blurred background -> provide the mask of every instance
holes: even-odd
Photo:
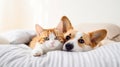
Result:
[[[0,32],[3,32],[16,29],[34,29],[34,24],[38,23],[39,24],[43,27],[45,28],[49,28],[57,26],[58,22],[59,24],[60,18],[64,15],[66,15],[71,21],[74,26],[81,23],[111,23],[115,24],[120,25],[120,0],[0,0]]]

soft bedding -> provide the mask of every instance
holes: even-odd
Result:
[[[33,57],[31,54],[31,49],[27,46],[23,44],[15,45],[0,45],[0,67],[120,67],[120,42],[115,42],[117,43],[111,43],[103,46],[94,50],[86,52],[73,52],[57,51],[53,51],[49,52],[46,54],[42,56],[38,57]]]

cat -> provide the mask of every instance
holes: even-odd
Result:
[[[38,24],[35,25],[37,35],[31,40],[33,41],[31,41],[29,46],[33,49],[32,51],[32,55],[35,56],[40,56],[48,52],[49,51],[57,50],[61,50],[63,46],[64,42],[63,28],[63,24],[60,22],[56,28],[50,29],[44,29]]]

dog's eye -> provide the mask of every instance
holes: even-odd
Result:
[[[49,37],[45,37],[44,40],[49,40]]]
[[[84,43],[84,40],[83,39],[79,39],[78,42],[80,43]]]
[[[66,40],[69,40],[71,37],[70,36],[66,36]]]

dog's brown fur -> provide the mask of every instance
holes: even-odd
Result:
[[[84,45],[80,43],[78,43],[80,47],[83,47],[84,49],[85,45],[89,45],[92,49],[93,48],[97,46],[101,46],[97,43],[101,43],[99,42],[104,39],[107,34],[107,31],[104,29],[100,29],[98,30],[86,33],[83,33],[82,39],[85,41]],[[70,35],[71,39],[70,40],[75,38],[75,36],[78,31],[75,30],[72,25],[69,19],[65,16],[64,15],[61,19],[61,23],[62,21],[65,26],[63,26],[64,28],[64,38],[66,38],[66,36]],[[66,39],[66,41],[67,41],[67,40]]]

